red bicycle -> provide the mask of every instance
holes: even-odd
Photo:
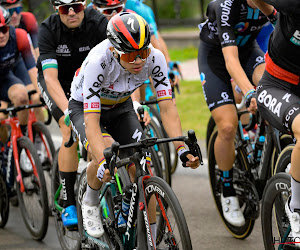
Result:
[[[43,106],[43,104],[33,104],[29,105],[25,105],[16,107],[11,107],[4,109],[0,109],[1,113],[8,114],[8,118],[0,121],[1,126],[10,126],[10,139],[7,144],[12,155],[8,155],[8,161],[1,165],[5,170],[6,175],[4,179],[9,180],[7,175],[14,173],[14,182],[20,208],[24,223],[34,239],[38,240],[42,240],[46,234],[48,226],[48,218],[49,210],[46,185],[42,165],[33,142],[27,137],[23,135],[20,128],[19,121],[16,115],[19,111]],[[14,161],[10,160],[13,155]],[[34,128],[34,122],[32,126]]]

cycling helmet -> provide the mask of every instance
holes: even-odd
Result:
[[[59,6],[61,5],[74,3],[79,2],[85,2],[85,0],[50,0],[50,2],[51,2],[53,6]],[[6,0],[8,1],[10,0]]]
[[[0,4],[5,7],[7,7],[11,5],[22,3],[22,0],[0,0]]]
[[[2,27],[8,25],[10,23],[11,17],[9,13],[4,7],[0,6],[0,27]]]
[[[111,18],[107,26],[107,37],[113,45],[115,49],[126,53],[146,48],[150,42],[150,29],[148,24],[142,17],[137,14],[133,13],[123,12]]]
[[[118,5],[124,2],[126,0],[92,0],[92,3],[95,5],[99,7],[99,6],[104,5],[110,7],[108,6],[113,6]]]

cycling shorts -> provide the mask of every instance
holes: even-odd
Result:
[[[142,139],[145,139],[145,135],[135,112],[133,108],[132,101],[130,97],[128,100],[121,104],[109,110],[101,110],[100,126],[103,137],[111,137],[122,145],[131,143],[136,142]],[[86,137],[84,121],[83,103],[70,98],[69,103],[69,110],[72,127],[82,144],[87,150],[88,146],[88,141]],[[134,153],[131,149],[130,151],[125,151],[132,155]]]
[[[281,131],[285,133],[291,133],[292,131],[291,127],[294,119],[300,112],[300,85],[295,85],[287,82],[283,80],[277,78],[265,71],[259,83],[257,90],[257,102],[259,111],[264,118],[273,126]]]
[[[198,55],[198,65],[200,74],[201,82],[204,94],[205,99],[210,110],[211,111],[216,108],[228,104],[235,104],[234,99],[231,82],[230,80],[231,78],[226,68],[224,57],[222,51],[220,47],[213,44],[207,43],[200,40]],[[252,47],[248,47],[247,49],[243,50],[239,50],[239,58],[242,66],[250,82],[252,82],[252,76],[254,71],[257,66],[265,62],[264,59],[264,53],[255,42]]]
[[[45,80],[43,74],[40,74],[40,71],[38,74],[38,86],[41,92],[41,94],[51,114],[55,119],[57,122],[58,124],[59,119],[64,115],[63,111],[58,107],[48,91],[47,88]],[[70,97],[70,90],[63,89],[68,100]]]
[[[16,84],[24,84],[22,80],[17,77],[10,69],[8,72],[4,74],[0,74],[0,80],[1,84],[0,85],[0,100],[2,100],[8,102],[10,101],[8,97],[8,89],[12,86]]]

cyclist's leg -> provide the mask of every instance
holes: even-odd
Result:
[[[47,89],[45,81],[43,76],[39,75],[38,84],[41,91],[42,96],[50,111],[52,115],[55,119],[59,126],[62,137],[62,141],[60,149],[58,155],[58,163],[60,176],[62,185],[63,199],[63,207],[65,208],[62,214],[62,218],[64,226],[71,227],[76,226],[78,222],[77,218],[76,203],[75,198],[74,187],[77,175],[78,164],[77,147],[77,142],[73,144],[70,148],[65,147],[65,143],[69,141],[71,131],[70,127],[67,127],[64,122],[64,114],[59,108],[54,101],[50,95]],[[67,91],[64,89],[66,96]]]
[[[238,122],[233,93],[230,81],[231,78],[226,69],[224,58],[221,52],[216,51],[215,47],[201,41],[200,42],[198,57],[198,63],[201,81],[205,99],[215,121],[218,132],[214,147],[215,158],[218,166],[221,171],[222,189],[222,193],[221,200],[224,217],[232,225],[240,226],[244,224],[245,220],[240,208],[233,185],[233,165],[235,158],[235,154],[234,141]]]
[[[284,132],[292,132],[297,140],[296,144],[291,157],[291,170],[290,172],[292,176],[291,180],[292,186],[292,191],[291,202],[288,201],[285,209],[291,223],[292,233],[293,237],[300,237],[298,230],[300,226],[299,220],[300,216],[299,212],[300,210],[300,170],[299,166],[300,154],[300,147],[299,143],[300,137],[300,90],[299,86],[289,84],[272,76],[267,72],[265,71],[259,86],[257,100],[258,106],[261,113],[271,125]],[[296,220],[293,218],[299,218]]]

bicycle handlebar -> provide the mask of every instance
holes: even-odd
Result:
[[[151,99],[153,100],[144,101],[140,101],[140,104],[143,105],[157,104],[158,103],[157,99]]]
[[[40,107],[42,107],[45,105],[41,103],[42,104],[30,104],[14,107],[9,107],[4,109],[0,109],[0,112],[6,114],[12,113],[14,115],[18,112],[23,110],[28,109]]]

